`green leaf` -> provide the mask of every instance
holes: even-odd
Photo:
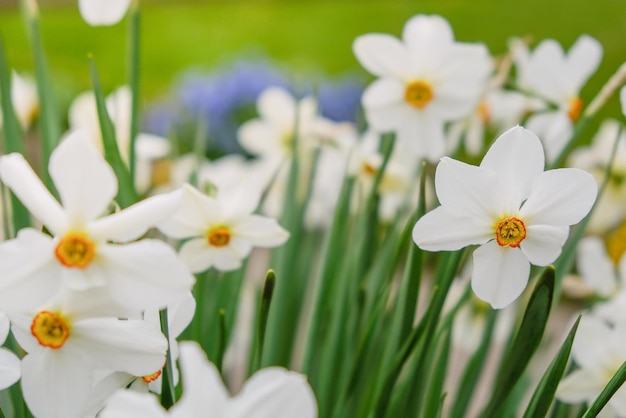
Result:
[[[139,1],[133,1],[129,15],[129,29],[128,48],[129,54],[128,59],[129,67],[128,71],[129,84],[131,92],[131,116],[129,146],[128,152],[129,158],[129,173],[132,180],[135,180],[135,146],[136,140],[139,130],[139,111],[140,93],[139,95],[140,77],[140,24]]]
[[[133,182],[128,169],[121,157],[116,137],[115,129],[112,121],[108,113],[104,97],[97,72],[94,62],[90,59],[89,63],[92,79],[93,88],[96,101],[98,115],[105,154],[105,158],[111,166],[117,177],[119,186],[118,193],[116,200],[121,207],[124,208],[129,206],[137,201]]]
[[[541,379],[534,392],[523,417],[526,418],[537,418],[546,416],[554,399],[555,394],[557,387],[565,372],[568,362],[573,342],[581,318],[580,314],[576,321],[558,352]]]
[[[585,413],[582,418],[591,418],[596,417],[612,397],[626,380],[626,362],[624,362],[611,379],[603,390]]]
[[[503,367],[496,381],[491,399],[481,415],[482,418],[499,417],[500,408],[504,405],[516,384],[522,375],[542,338],[549,315],[554,291],[555,277],[555,270],[551,266],[546,268],[537,283],[530,299],[519,329],[502,363]]]
[[[266,275],[265,283],[261,297],[257,313],[256,328],[256,343],[254,349],[254,353],[253,362],[249,371],[250,375],[260,368],[263,351],[268,314],[272,299],[275,285],[275,274],[273,270],[269,270]]]
[[[169,336],[169,325],[167,308],[160,311],[160,323],[162,332],[168,342],[168,348],[166,356],[166,363],[162,370],[163,372],[162,381],[161,404],[167,409],[173,405],[176,401],[176,394],[175,390],[173,369],[174,365],[169,344],[170,339]]]

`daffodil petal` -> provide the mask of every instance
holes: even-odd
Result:
[[[259,97],[257,105],[258,112],[262,119],[278,126],[294,126],[296,122],[296,116],[295,112],[297,105],[292,95],[283,88],[279,87],[270,87],[263,92]]]
[[[118,23],[123,18],[129,7],[131,0],[79,0],[79,10],[84,20],[92,26],[111,25]]]
[[[38,418],[78,417],[86,401],[92,381],[92,370],[88,367],[82,367],[75,362],[83,357],[80,353],[64,345],[63,350],[52,350],[41,347],[36,352],[30,353],[22,359],[22,371],[21,386],[24,399],[30,411]]]
[[[452,215],[443,207],[439,207],[424,215],[416,224],[413,229],[412,236],[415,243],[422,249],[429,251],[451,251],[460,249],[469,245],[484,244],[489,240],[494,238],[493,228],[488,223],[469,217],[460,217]]]
[[[149,228],[153,227],[162,222],[176,210],[180,205],[182,201],[182,193],[179,189],[172,192],[151,197],[137,203],[111,215],[92,221],[88,226],[88,233],[97,240],[108,240],[120,242],[125,242],[133,240],[146,233]]]
[[[103,244],[99,250],[99,263],[108,280],[108,285],[111,296],[119,303],[129,308],[142,309],[156,309],[161,308],[185,294],[191,289],[195,280],[191,273],[178,257],[174,250],[164,242],[152,239],[144,239],[138,242],[122,245],[115,245]]]
[[[142,320],[119,320],[115,318],[88,318],[75,321],[72,325],[72,344],[84,353],[89,353],[88,360],[94,368],[107,369],[126,372],[135,376],[141,376],[150,374],[162,368],[165,362],[165,355],[167,348],[167,341],[161,333],[151,325]]]
[[[579,324],[574,342],[572,348],[572,357],[579,366],[586,369],[595,370],[599,370],[611,365],[605,363],[611,361],[610,356],[610,351],[608,344],[612,334],[611,330],[605,322],[591,315],[587,315],[582,318]],[[607,383],[605,382],[602,387]]]
[[[5,341],[8,335],[10,328],[10,322],[8,318],[4,312],[0,312],[0,345],[4,344]]]
[[[245,418],[253,416],[257,418],[291,418],[296,416],[303,418],[316,418],[318,412],[314,394],[304,375],[278,367],[271,367],[260,370],[251,377],[246,383],[239,394],[231,401],[230,418]]]
[[[495,309],[500,309],[509,305],[519,297],[527,285],[530,271],[530,264],[526,257],[520,249],[499,246],[494,240],[476,249],[473,255],[473,268],[471,282],[472,289],[478,298],[487,302]]]
[[[233,231],[233,235],[246,239],[252,246],[265,247],[275,247],[284,244],[289,237],[289,232],[280,226],[276,220],[266,217],[258,215],[251,215],[241,220]]]
[[[181,259],[193,273],[198,273],[206,270],[213,266],[215,262],[215,251],[208,243],[207,238],[203,237],[201,238],[191,239],[183,244],[179,251],[179,255]]]
[[[368,34],[357,37],[353,44],[353,51],[356,57],[366,70],[375,75],[381,77],[385,77],[390,76],[408,81],[412,68],[409,53],[405,45],[399,40],[391,35],[383,34]]]
[[[489,149],[479,166],[487,168],[495,172],[498,178],[498,188],[494,191],[508,213],[516,213],[521,202],[529,196],[533,183],[542,173],[544,169],[544,154],[541,142],[537,136],[529,130],[518,126],[508,130],[499,137]]]
[[[493,171],[480,167],[473,166],[444,156],[436,168],[435,185],[438,199],[450,214],[462,217],[469,217],[488,220],[494,218],[493,212],[499,210],[493,192],[496,188],[498,177]]]
[[[98,416],[101,418],[166,418],[169,416],[166,412],[160,405],[156,397],[151,393],[144,393],[128,390],[118,390],[109,400],[106,406]]]
[[[79,223],[70,227],[83,227],[88,222],[101,215],[108,207],[117,193],[117,180],[113,171],[92,143],[86,131],[76,130],[67,135],[51,155],[49,165],[49,172],[60,195],[63,207],[72,223]]]
[[[180,399],[170,410],[171,418],[182,418],[206,415],[219,415],[226,410],[229,396],[216,367],[208,361],[206,355],[197,343],[189,341],[180,343],[180,361],[184,391]]]
[[[577,92],[583,87],[586,82],[597,69],[601,61],[603,53],[602,45],[595,39],[587,35],[581,35],[572,46],[569,50],[566,58],[568,71],[563,72],[560,77],[563,77],[563,84],[569,87],[572,92]]]
[[[405,23],[402,37],[409,51],[414,62],[422,65],[426,64],[432,67],[438,66],[441,63],[436,58],[445,56],[448,48],[454,44],[454,35],[452,29],[447,21],[443,18],[439,16],[417,15]],[[438,61],[433,63],[428,62],[434,60]]]
[[[597,397],[608,382],[608,380],[603,379],[601,375],[588,369],[580,369],[574,371],[565,377],[559,384],[556,394],[556,398],[563,402],[570,403],[580,403],[593,401]]]
[[[523,218],[528,219],[530,224],[546,224],[556,226],[568,226],[578,223],[587,215],[596,199],[597,191],[597,185],[593,176],[585,171],[573,168],[565,168],[546,171],[536,178],[529,196],[520,211]]]
[[[221,211],[220,206],[216,200],[202,193],[190,185],[185,184],[182,189],[182,203],[176,212],[163,221],[157,224],[158,229],[171,238],[179,239],[200,236],[206,234],[208,227],[213,224],[221,222],[223,217]]]
[[[47,226],[49,230],[55,234],[61,234],[69,227],[67,216],[62,207],[46,188],[25,159],[21,154],[13,153],[8,155],[0,157],[0,175],[2,182],[12,190],[19,199],[37,219]]]
[[[576,262],[577,269],[585,283],[591,287],[595,292],[602,296],[608,297],[616,291],[619,284],[615,272],[613,264],[602,241],[596,237],[585,237],[579,243],[577,247],[577,255]],[[626,271],[626,269],[620,271]]]
[[[5,348],[0,348],[0,390],[4,390],[18,381],[21,375],[20,369],[21,365],[20,359],[12,352]]]
[[[521,242],[520,247],[522,251],[531,263],[538,266],[545,266],[555,261],[562,251],[562,247],[566,240],[569,234],[569,227],[558,227],[547,225],[531,225],[526,227],[526,238]]]

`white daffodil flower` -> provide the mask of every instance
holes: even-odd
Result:
[[[248,193],[229,194],[224,192],[213,198],[206,195],[189,185],[185,185],[183,189],[184,195],[182,207],[170,217],[156,226],[165,234],[174,239],[190,239],[181,246],[180,256],[194,273],[202,272],[212,267],[222,271],[236,270],[242,265],[242,259],[248,256],[254,246],[263,247],[273,247],[282,245],[290,235],[274,219],[252,214],[258,203],[258,197],[253,197]]]
[[[624,219],[626,215],[626,129],[616,120],[608,119],[603,121],[598,131],[593,138],[589,146],[579,147],[573,151],[568,160],[569,166],[578,168],[588,171],[593,174],[599,184],[604,181],[607,173],[607,165],[612,161],[609,180],[597,204],[593,214],[587,226],[587,231],[596,234],[604,234],[618,226]],[[615,155],[612,154],[615,147]]]
[[[130,6],[132,0],[79,0],[79,10],[84,20],[91,26],[104,26],[113,25],[119,22],[124,17]]]
[[[154,396],[130,391],[119,391],[113,396],[100,414],[100,418],[183,418],[207,416],[218,418],[317,418],[317,406],[313,391],[303,375],[282,368],[274,367],[263,369],[254,374],[235,397],[230,397],[215,366],[207,360],[206,356],[196,342],[182,342],[181,347],[181,365],[184,391],[180,400],[167,411],[162,408]]]
[[[21,375],[20,367],[21,368],[20,359],[12,352],[5,348],[0,348],[0,390],[4,390],[18,381]],[[5,313],[0,313],[0,345],[4,344],[9,333],[10,327],[10,322]]]
[[[64,292],[54,301],[30,312],[9,314],[13,332],[20,346],[28,353],[22,360],[22,392],[29,408],[37,418],[77,418],[85,416],[83,412],[88,406],[88,397],[94,381],[94,373],[99,369],[122,371],[137,376],[146,375],[160,368],[165,362],[167,341],[160,331],[142,320],[122,320],[112,317],[101,316],[99,310],[93,307],[101,304],[98,292]]]
[[[579,95],[583,86],[599,66],[603,53],[601,44],[593,38],[584,35],[579,37],[566,55],[559,43],[550,39],[542,41],[531,54],[523,42],[517,42],[512,49],[518,73],[518,83],[519,87],[548,101],[555,109],[547,108],[543,111],[535,114],[528,119],[526,127],[536,133],[542,138],[546,153],[547,160],[551,161],[556,158],[573,134],[573,123],[580,117],[584,104]]]
[[[569,233],[569,226],[578,223],[591,209],[597,194],[597,186],[593,176],[581,170],[572,168],[544,171],[544,153],[539,139],[531,132],[520,127],[515,127],[501,135],[488,151],[479,166],[473,166],[444,156],[437,167],[435,181],[436,192],[441,205],[418,220],[413,230],[413,239],[420,248],[430,251],[454,251],[470,245],[481,245],[473,254],[472,288],[477,297],[489,303],[497,309],[506,307],[521,295],[526,286],[530,271],[530,263],[545,267],[558,257]]]
[[[80,130],[69,134],[53,152],[50,158],[49,172],[61,198],[61,205],[45,187],[20,153],[0,157],[0,177],[37,219],[46,226],[52,237],[32,228],[20,230],[17,239],[0,244],[0,268],[4,272],[0,280],[0,307],[6,311],[44,304],[61,288],[80,290],[98,287],[117,303],[129,309],[141,310],[151,308],[157,309],[188,292],[195,282],[193,276],[170,246],[159,240],[145,239],[131,243],[176,210],[182,200],[180,191],[150,198],[110,215],[104,216],[117,192],[117,180],[111,168],[86,136]]]
[[[624,348],[626,344],[626,323],[621,323],[611,327],[598,318],[591,316],[584,316],[580,322],[572,348],[571,354],[574,361],[580,368],[575,370],[564,378],[559,384],[556,394],[557,399],[565,403],[592,403],[606,386],[611,378],[626,359]],[[604,417],[626,417],[626,386],[622,386],[612,397],[602,412]]]
[[[477,103],[492,67],[490,55],[484,45],[459,43],[454,41],[452,29],[446,20],[438,16],[418,15],[409,20],[404,28],[402,41],[386,34],[369,34],[358,37],[352,46],[356,57],[368,71],[379,78],[367,88],[362,97],[362,102],[370,128],[380,132],[395,132],[397,141],[407,148],[417,157],[436,160],[445,154],[444,123],[465,118]]]

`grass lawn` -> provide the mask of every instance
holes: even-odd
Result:
[[[451,22],[459,41],[485,41],[494,55],[503,52],[510,36],[529,36],[536,41],[549,37],[558,39],[567,49],[581,33],[586,33],[598,39],[605,47],[605,56],[600,68],[583,93],[583,98],[589,99],[626,58],[626,7],[623,0],[568,0],[470,0],[375,0],[209,1],[188,2],[144,1],[142,23],[142,71],[143,93],[147,100],[165,93],[179,72],[191,67],[208,68],[259,51],[291,69],[295,78],[303,71],[333,74],[354,70],[365,74],[352,54],[351,45],[357,35],[369,32],[384,32],[400,35],[405,20],[417,13],[441,14]],[[82,22],[74,2],[64,6],[47,7],[42,10],[42,31],[49,61],[61,100],[66,104],[77,92],[90,88],[86,55],[93,52],[106,91],[125,82],[126,25],[93,28]],[[28,41],[18,9],[0,9],[0,29],[12,64],[19,70],[31,72],[32,62]],[[605,114],[619,116],[618,101],[614,98]]]

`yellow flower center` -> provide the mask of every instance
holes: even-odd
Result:
[[[142,379],[145,383],[149,383],[154,381],[160,377],[162,373],[161,370],[158,370],[158,371],[149,375],[143,376],[142,375]]]
[[[424,107],[432,100],[433,96],[433,92],[430,85],[426,82],[422,81],[413,81],[406,86],[405,95],[405,100],[412,106],[416,108],[420,109]]]
[[[223,247],[228,245],[230,241],[231,237],[231,233],[229,228],[225,226],[220,226],[213,228],[208,232],[207,237],[209,244],[216,247]]]
[[[375,175],[378,170],[372,164],[368,162],[364,162],[362,166],[363,173],[364,173],[367,175]]]
[[[478,108],[478,112],[481,119],[484,124],[488,124],[491,118],[491,114],[490,109],[486,102],[482,101],[479,105]]]
[[[577,121],[580,116],[584,104],[583,101],[579,98],[572,98],[574,99],[570,99],[569,103],[570,105],[568,111],[568,116],[572,122],[573,122]]]
[[[515,248],[519,246],[522,241],[526,238],[526,228],[524,223],[521,219],[514,217],[506,217],[499,221],[495,229],[496,240],[499,245],[503,247],[510,247]]]
[[[31,325],[31,333],[36,338],[40,345],[54,349],[57,349],[63,346],[70,334],[70,324],[63,315],[57,312],[41,311],[35,317]]]
[[[76,267],[82,269],[87,267],[93,259],[95,255],[95,243],[91,241],[87,234],[80,232],[69,232],[61,238],[55,249],[55,255],[61,264],[67,267]]]

